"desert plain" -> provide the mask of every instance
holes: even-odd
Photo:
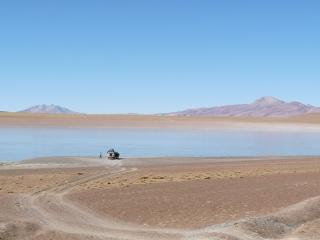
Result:
[[[319,239],[320,219],[320,158],[315,157],[261,158],[176,158],[168,159],[156,158],[126,159],[110,161],[103,159],[66,157],[64,158],[53,158],[35,159],[13,164],[3,164],[0,168],[0,239],[232,239]]]

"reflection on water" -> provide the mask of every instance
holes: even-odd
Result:
[[[118,130],[112,129],[67,129],[45,128],[0,128],[0,161],[6,161],[17,160],[43,156],[88,156],[97,155],[101,152],[105,152],[110,147],[114,147],[124,156],[136,157],[137,156],[209,156],[254,156],[277,155],[320,155],[320,133],[286,132],[230,131],[216,130],[160,130],[122,129]]]

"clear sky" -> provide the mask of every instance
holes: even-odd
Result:
[[[320,106],[320,1],[303,0],[270,0],[266,1],[228,0],[223,1],[207,0],[147,0],[143,1],[101,0],[80,1],[74,0],[37,1],[33,0],[2,0],[0,4],[0,110],[16,111],[33,105],[45,103],[65,106],[79,112],[96,113],[151,113],[168,112],[187,108],[251,102],[264,95],[270,95],[286,100],[296,100]]]

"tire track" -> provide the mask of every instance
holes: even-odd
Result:
[[[39,191],[27,197],[26,201],[31,217],[39,220],[40,222],[46,229],[56,231],[72,234],[79,234],[94,237],[100,239],[128,239],[132,240],[139,239],[173,239],[173,240],[182,238],[181,231],[170,229],[151,228],[125,223],[99,216],[99,215],[81,206],[79,206],[65,197],[65,195],[81,184],[96,180],[101,178],[110,177],[120,174],[131,172],[137,170],[134,168],[129,169],[117,167],[110,172],[109,171],[88,176],[82,178],[59,186]]]
[[[130,168],[115,166],[105,171],[81,177],[81,178],[61,185],[36,192],[23,198],[22,204],[27,212],[28,216],[33,219],[46,231],[54,231],[62,233],[72,234],[86,238],[106,240],[189,240],[243,240],[298,239],[310,239],[304,238],[296,237],[296,230],[304,227],[305,224],[315,222],[320,219],[320,197],[310,199],[287,208],[275,214],[256,218],[244,219],[235,222],[217,225],[197,230],[182,230],[141,226],[118,221],[114,219],[101,216],[87,208],[67,199],[66,195],[79,185],[102,178],[114,176],[131,172],[137,170],[134,168]]]

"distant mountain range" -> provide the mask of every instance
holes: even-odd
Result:
[[[320,107],[316,107],[308,104],[304,104],[299,102],[286,102],[282,100],[272,97],[268,96],[269,97],[263,97],[249,104],[241,104],[221,106],[216,107],[200,108],[189,109],[181,111],[169,113],[159,114],[166,116],[236,116],[269,117],[278,117],[295,116],[313,113],[320,113]],[[51,104],[52,105],[46,105],[37,105],[18,112],[33,113],[60,114],[80,114],[67,108]]]
[[[189,109],[181,111],[169,113],[163,115],[176,116],[243,116],[266,117],[277,117],[294,116],[312,113],[320,113],[320,108],[311,105],[305,104],[298,102],[286,102],[273,97],[263,97],[250,104],[246,104],[230,105],[217,107],[201,108]]]
[[[73,111],[67,108],[51,104],[52,105],[48,105],[42,104],[44,105],[39,105],[33,106],[24,110],[18,112],[31,113],[38,113],[55,114],[80,114],[78,113]]]

